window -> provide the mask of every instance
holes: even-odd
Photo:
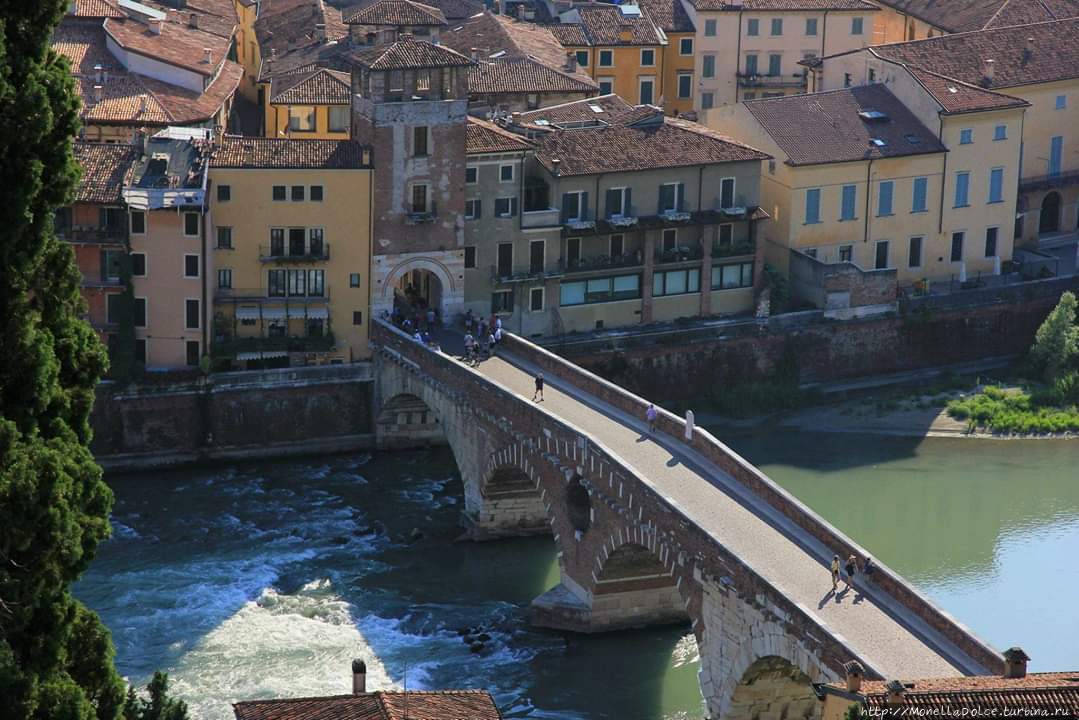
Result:
[[[717,29],[717,21],[714,19],[708,19],[705,22],[704,36],[709,37],[715,37]]]
[[[820,188],[812,188],[806,191],[806,225],[816,225],[820,220]]]
[[[309,241],[308,250],[308,254],[313,257],[320,258],[327,258],[328,256],[324,241],[324,228],[308,228],[308,235]]]
[[[1063,150],[1063,136],[1055,136],[1051,138],[1048,166],[1048,174],[1051,176],[1059,176],[1061,173]]]
[[[305,232],[304,228],[289,228],[288,233],[289,249],[289,255],[296,256],[303,256],[306,250],[305,239]]]
[[[270,233],[270,256],[274,257],[283,256],[284,254],[284,229],[280,228],[271,228]]]
[[[782,36],[783,32],[783,20],[780,18],[775,18],[771,20],[771,25],[770,32],[771,36]]]
[[[621,257],[625,254],[624,235],[622,234],[612,234],[609,239],[609,255],[612,259]]]
[[[661,248],[664,252],[675,250],[678,246],[678,233],[677,229],[665,229],[662,231]]]
[[[735,207],[735,177],[721,178],[720,185],[720,208],[725,209]]]
[[[185,329],[199,329],[201,324],[200,321],[200,314],[199,307],[201,302],[197,299],[185,299]]]
[[[1055,110],[1061,110],[1066,109],[1067,105],[1067,95],[1058,95],[1055,99]]]
[[[658,214],[663,214],[669,211],[682,211],[684,204],[684,183],[665,183],[660,185],[659,190],[659,195]]]
[[[851,25],[851,35],[863,35],[863,17],[853,17]]]
[[[581,255],[580,251],[581,245],[581,238],[577,237],[567,238],[566,247],[567,262],[571,268],[576,265],[580,260]]]
[[[853,245],[848,244],[839,246],[839,262],[852,262],[853,256]]]
[[[184,235],[190,237],[194,237],[199,235],[200,223],[200,214],[195,212],[185,212],[183,216],[184,224]]]
[[[473,220],[478,219],[482,216],[481,199],[468,199],[465,203],[465,220]]]
[[[466,246],[464,249],[464,267],[467,269],[472,269],[476,268],[476,246]]]
[[[539,287],[530,289],[529,298],[529,308],[531,312],[541,312],[544,308],[544,288]]]
[[[607,302],[640,298],[640,282],[641,278],[638,274],[598,278],[574,282],[563,282],[560,287],[560,306],[566,306]]]
[[[878,202],[878,216],[889,216],[893,214],[893,202],[894,181],[881,181],[879,185]]]
[[[916,177],[913,181],[913,190],[912,213],[927,212],[927,192],[928,178],[924,177]]]
[[[517,216],[518,204],[518,197],[510,197],[496,198],[495,203],[495,216],[499,218],[509,218]]]
[[[879,241],[876,243],[875,254],[875,269],[886,269],[889,265],[889,241]]]
[[[328,129],[332,132],[345,132],[349,130],[350,116],[350,105],[334,105],[329,107],[328,118]]]
[[[768,56],[769,63],[768,68],[768,76],[777,77],[781,75],[781,65],[782,55],[773,53]]]
[[[807,18],[805,25],[805,34],[808,36],[816,36],[818,29],[818,18]]]
[[[513,273],[513,243],[499,243],[497,247],[497,275],[500,277],[510,277]]]
[[[693,38],[681,38],[679,42],[679,54],[685,56],[693,55]]]
[[[133,323],[136,328],[145,328],[147,325],[147,299],[145,298],[136,297],[134,300],[134,304]]]
[[[600,50],[599,55],[599,67],[613,67],[613,50]]]
[[[714,93],[710,92],[702,92],[701,97],[701,105],[702,109],[710,109],[714,107]]]
[[[640,65],[643,67],[653,67],[655,64],[655,53],[654,49],[649,48],[641,49],[640,58]]]
[[[909,239],[908,258],[908,268],[917,268],[921,267],[922,261],[922,249],[924,238],[920,236],[916,236]]]
[[[679,99],[687,99],[691,97],[692,93],[692,75],[688,73],[679,73],[677,76],[677,91]]]
[[[119,306],[124,296],[118,293],[113,293],[106,296],[106,322],[109,324],[119,324],[121,315]]]
[[[392,70],[389,74],[389,89],[391,92],[396,91],[400,92],[404,90],[404,81],[403,72],[400,70]]]
[[[514,165],[510,164],[504,164],[499,166],[499,172],[500,182],[513,182],[514,178]]]
[[[745,75],[753,76],[758,74],[758,54],[747,54],[745,57]]]
[[[545,265],[545,240],[532,240],[529,246],[529,272],[532,274],[543,273]]]
[[[217,270],[217,284],[218,288],[223,288],[227,289],[232,287],[232,270],[230,269],[221,268]]]
[[[290,190],[290,200],[296,202],[302,202],[305,198],[305,186],[301,185],[293,185]]]
[[[106,250],[101,253],[101,263],[102,275],[110,280],[120,280],[120,267],[124,258],[124,250]]]
[[[217,185],[217,200],[221,202],[227,202],[231,200],[231,185]]]
[[[576,64],[583,68],[587,68],[589,64],[589,55],[588,51],[584,50],[579,50],[575,52],[576,58]]]
[[[711,54],[706,54],[702,56],[702,77],[707,78],[713,78],[715,75],[715,55]]]
[[[309,192],[309,199],[313,202],[322,202],[324,195],[324,189],[322,185],[311,185]]]
[[[961,262],[963,258],[963,248],[965,237],[965,232],[962,231],[952,232],[950,258],[951,262]]]
[[[314,108],[310,106],[289,106],[288,113],[288,128],[290,131],[307,132],[315,131],[315,115]]]
[[[995,126],[994,130],[994,134],[993,141],[1002,141],[1007,139],[1007,125],[1001,125]]]
[[[419,183],[413,185],[411,195],[410,212],[420,214],[428,212],[428,185]]]
[[[362,311],[353,311],[352,316],[352,325],[357,326],[362,325],[363,321],[363,315]]]
[[[986,232],[985,239],[984,256],[988,258],[996,257],[997,253],[997,243],[999,231],[999,228],[995,227],[987,227]]]
[[[970,172],[958,172],[956,175],[955,198],[954,207],[958,208],[969,206],[969,190]]]
[[[630,188],[622,187],[608,189],[605,196],[607,217],[616,216],[627,216],[631,215],[631,208],[630,204],[631,194]]]
[[[492,298],[491,309],[492,313],[513,313],[513,290],[505,290],[492,293]]]
[[[359,288],[361,283],[361,277],[360,273],[349,273],[349,288]]]
[[[700,268],[684,270],[675,270],[663,272],[658,272],[653,275],[653,296],[658,297],[668,295],[695,293],[700,291]]]
[[[869,68],[868,73],[868,82],[873,84],[876,80],[876,70],[872,68]]]
[[[147,274],[146,255],[143,253],[130,253],[131,267],[131,275],[134,277],[145,277]]]
[[[856,185],[846,185],[842,187],[841,206],[841,211],[840,220],[854,220],[856,217]]]
[[[588,213],[588,193],[583,191],[563,192],[561,210],[562,222],[578,220],[586,220]]]
[[[752,287],[753,283],[753,262],[713,266],[712,270],[711,285],[711,290],[721,290]]]
[[[598,78],[599,91],[601,95],[611,94],[613,91],[613,85],[614,79],[611,77],[604,77]]]
[[[965,128],[960,130],[960,145],[973,144],[973,130],[969,128]]]
[[[802,251],[806,256],[814,259],[818,259],[818,252],[817,248],[807,248]]]
[[[654,78],[648,77],[643,77],[639,79],[640,97],[639,104],[643,105],[648,104],[652,104],[654,100]]]
[[[268,282],[267,284],[269,297],[284,297],[286,294],[286,271],[282,269],[280,270],[276,269],[268,271]]]
[[[424,126],[413,127],[413,157],[424,157],[428,155],[428,127]]]
[[[185,358],[187,366],[198,366],[200,363],[200,343],[197,341],[185,341]]]
[[[287,198],[286,191],[286,187],[282,185],[276,185],[272,187],[272,197],[273,201],[285,201]]]
[[[998,167],[992,169],[990,173],[989,193],[988,200],[989,203],[998,203],[1003,202],[1003,190],[1004,168]]]
[[[466,169],[465,180],[466,184],[472,185],[477,184],[478,180],[478,167],[474,166],[467,166]]]
[[[186,254],[184,256],[184,277],[189,278],[198,278],[199,276],[200,259],[198,255]]]
[[[747,20],[747,36],[759,36],[759,19],[752,18]]]
[[[844,87],[847,88],[851,87],[852,83],[852,77],[850,73],[844,73]]]

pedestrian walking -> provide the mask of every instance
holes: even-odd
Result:
[[[863,565],[862,574],[868,579],[875,570],[875,565],[872,560],[872,558],[867,556]]]
[[[656,422],[658,414],[654,404],[650,403],[646,411],[646,418],[649,424],[649,430],[650,434],[655,434]]]
[[[473,329],[474,323],[474,319],[473,314],[471,309],[468,309],[465,316],[465,328],[467,333],[471,333]]]
[[[466,332],[464,339],[466,361],[472,362],[475,351],[475,340],[471,332]]]
[[[496,345],[500,345],[502,341],[502,331],[501,327],[497,327],[494,333],[494,340]]]
[[[413,335],[413,339],[418,342],[422,343],[424,342],[423,338],[419,329],[417,329]]]
[[[488,328],[485,320],[479,320],[479,330],[477,336],[481,341],[486,337],[488,333]]]
[[[428,308],[426,313],[427,327],[428,331],[433,331],[435,328],[435,312],[433,308]]]
[[[854,579],[857,569],[856,558],[852,553],[846,561],[844,569],[844,580],[846,583],[848,589],[853,589]]]
[[[840,576],[840,561],[839,556],[835,554],[831,563],[832,591],[835,592],[838,588],[838,584]]]
[[[532,400],[535,402],[538,396],[539,401],[543,401],[544,379],[543,373],[541,371],[535,378],[535,392]]]
[[[500,330],[502,329],[502,320],[500,317],[496,317],[495,320],[495,327]]]
[[[487,348],[487,353],[488,357],[493,357],[495,350],[496,338],[490,331],[486,340]]]

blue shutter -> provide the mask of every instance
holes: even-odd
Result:
[[[912,212],[923,212],[927,210],[927,178],[920,177],[914,179],[913,188],[913,195]]]
[[[955,200],[955,207],[966,207],[969,203],[969,173],[957,173],[956,179]]]
[[[855,219],[856,186],[850,185],[842,187],[842,197],[841,220]]]
[[[989,203],[1002,202],[1003,198],[1002,194],[1003,186],[1003,168],[995,168],[991,170],[989,196]]]
[[[1061,173],[1062,160],[1063,136],[1054,136],[1051,140],[1050,156],[1048,166],[1048,174],[1055,176]]]
[[[685,194],[685,188],[684,183],[678,183],[677,188],[677,210],[680,212],[684,212],[686,207]]]
[[[882,216],[892,215],[893,185],[893,181],[885,181],[880,183],[879,189],[878,210],[878,214]]]
[[[582,192],[580,198],[581,196],[581,202],[580,219],[585,220],[589,219],[589,213],[588,192]]]
[[[805,220],[805,224],[815,224],[820,222],[820,189],[808,189],[806,195]]]
[[[632,206],[631,201],[631,188],[627,187],[624,191],[624,197],[623,201],[624,205],[623,210],[623,214],[627,216],[633,216]]]

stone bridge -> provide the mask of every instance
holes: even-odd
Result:
[[[712,718],[809,717],[818,712],[808,682],[840,679],[844,664],[857,659],[870,677],[882,679],[1001,673],[1003,657],[885,566],[838,601],[831,593],[828,566],[833,553],[865,560],[866,552],[707,432],[695,427],[688,440],[683,419],[661,410],[655,437],[649,436],[643,420],[647,402],[516,336],[507,335],[498,356],[471,368],[449,354],[425,348],[391,325],[374,324],[376,433],[387,445],[399,438],[448,440],[465,486],[465,520],[475,538],[542,532],[554,535],[562,581],[531,604],[535,625],[586,633],[680,621],[692,628],[700,648],[700,688]],[[531,402],[534,374],[543,371],[547,384],[544,402]]]

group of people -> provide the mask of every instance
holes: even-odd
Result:
[[[402,307],[396,306],[392,319],[395,324],[409,334],[420,333],[425,333],[429,335],[440,327],[440,320],[438,312],[434,307],[428,307],[425,312],[421,309],[414,310],[410,313],[406,312]]]
[[[841,578],[846,585],[846,590],[853,589],[855,577],[859,571],[856,556],[852,554],[841,564],[839,555],[835,554],[831,562],[832,592],[838,591],[838,584]],[[867,556],[861,570],[861,574],[867,578],[873,573],[875,567],[871,558]]]
[[[471,362],[477,361],[482,358],[494,356],[496,346],[501,343],[503,338],[502,320],[493,313],[489,318],[476,318],[470,308],[466,313],[464,319],[465,333],[464,342],[466,359]],[[477,335],[472,335],[475,328]]]

